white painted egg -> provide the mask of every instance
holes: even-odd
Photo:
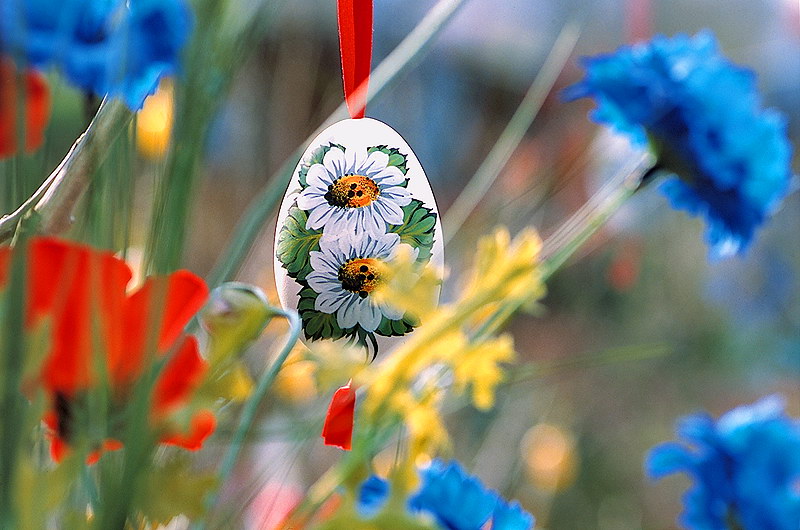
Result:
[[[377,304],[371,294],[380,281],[381,269],[403,245],[410,245],[419,262],[428,262],[441,271],[443,267],[443,249],[440,219],[431,188],[419,161],[405,140],[388,125],[370,118],[344,120],[328,127],[311,142],[294,172],[280,209],[275,238],[275,276],[282,307],[298,311],[303,320],[303,341],[330,340],[352,341],[365,346],[371,355],[389,350],[413,330],[413,319],[387,304]]]

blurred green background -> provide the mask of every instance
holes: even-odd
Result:
[[[576,362],[549,375],[505,386],[496,410],[487,414],[460,407],[450,417],[454,454],[489,485],[518,500],[537,517],[538,529],[662,529],[674,527],[686,479],[672,478],[657,484],[648,483],[642,470],[643,455],[654,443],[672,438],[675,418],[703,408],[716,415],[766,394],[783,393],[792,414],[800,417],[800,195],[793,193],[743,257],[709,264],[700,221],[671,210],[653,185],[636,195],[565,269],[552,278],[541,314],[519,316],[511,327],[522,362],[557,362],[618,349],[634,356],[660,350],[656,358],[626,362]],[[532,224],[546,236],[586,201],[628,153],[628,147],[586,120],[590,102],[563,103],[557,92],[582,76],[577,57],[612,51],[620,45],[656,34],[694,33],[707,27],[716,33],[728,57],[755,70],[766,105],[780,108],[787,116],[794,146],[800,134],[800,3],[796,0],[469,0],[419,63],[367,110],[369,115],[392,125],[414,149],[426,171],[444,215],[494,143],[536,75],[564,25],[573,20],[583,24],[577,47],[520,147],[461,228],[448,227],[446,300],[457,288],[478,237],[499,223],[515,231]],[[265,37],[251,53],[213,127],[206,150],[207,163],[197,194],[185,266],[203,275],[211,269],[247,203],[342,100],[334,2],[315,0],[272,1]],[[336,450],[322,447],[312,427],[302,443],[297,440],[296,418],[320,418],[327,397],[304,392],[303,373],[284,382],[281,400],[264,417],[265,432],[285,434],[259,444],[238,472],[246,502],[256,495],[246,519],[248,527],[268,528],[284,497],[297,496],[336,456]],[[375,0],[374,66],[384,59],[436,2],[429,0]],[[54,88],[55,109],[44,164],[53,167],[85,125],[82,97],[62,85]],[[238,278],[260,285],[275,300],[272,272],[273,224],[266,227]],[[137,160],[137,213],[131,258],[144,237],[153,178],[160,159]],[[260,371],[268,342],[251,352],[252,363]],[[240,2],[245,12],[258,2]]]

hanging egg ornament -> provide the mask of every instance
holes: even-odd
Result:
[[[417,320],[386,303],[377,303],[373,295],[400,248],[406,244],[419,263],[443,269],[443,247],[440,221],[432,190],[418,159],[403,138],[388,125],[371,118],[343,120],[327,128],[310,143],[295,170],[280,209],[275,240],[275,275],[282,307],[298,311],[302,319],[304,341],[332,340],[353,342],[364,346],[373,357],[412,333]]]

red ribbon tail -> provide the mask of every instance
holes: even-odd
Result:
[[[321,435],[325,445],[329,446],[338,447],[344,450],[351,450],[351,445],[354,420],[354,413],[356,398],[356,393],[355,389],[351,388],[351,380],[347,385],[340,387],[334,394],[330,403]]]
[[[337,0],[339,38],[345,99],[352,119],[364,118],[367,96],[371,65],[373,33],[373,0]]]

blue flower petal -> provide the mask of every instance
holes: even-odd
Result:
[[[522,509],[518,502],[514,501],[510,503],[500,502],[497,503],[492,518],[491,530],[529,530],[533,528],[535,523],[534,517]]]
[[[390,486],[387,481],[373,474],[362,484],[359,490],[358,503],[359,513],[363,516],[369,517],[375,514],[382,508],[388,497]]]
[[[691,452],[687,450],[685,446],[672,442],[667,442],[653,448],[648,455],[646,459],[646,471],[649,477],[653,479],[657,479],[676,472],[690,469],[694,462],[694,459]]]

